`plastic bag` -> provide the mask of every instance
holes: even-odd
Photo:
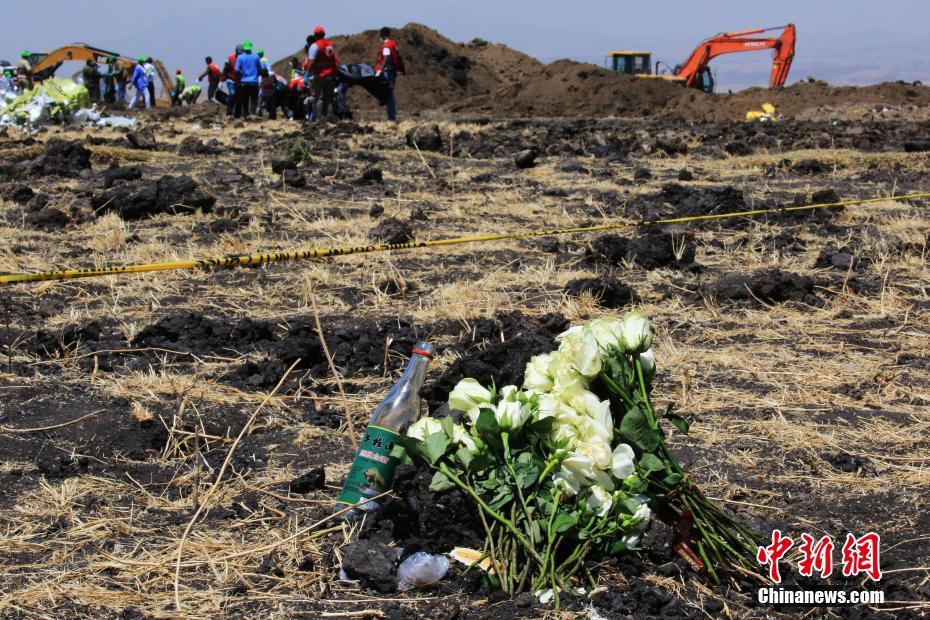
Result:
[[[434,555],[424,552],[417,552],[406,559],[399,567],[397,571],[397,584],[398,590],[402,591],[432,584],[442,579],[449,570],[449,560],[443,555]]]

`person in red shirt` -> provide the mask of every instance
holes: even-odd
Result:
[[[396,121],[396,103],[394,91],[398,72],[408,76],[408,71],[395,42],[391,38],[390,28],[382,27],[379,32],[381,42],[375,67],[376,75],[381,75],[390,87],[390,92],[387,104],[387,118],[391,121]]]
[[[206,68],[204,72],[199,76],[198,81],[202,81],[206,76],[208,79],[208,101],[214,103],[218,103],[215,98],[216,93],[220,82],[221,75],[221,71],[214,63],[212,57],[209,56],[205,58]]]
[[[336,74],[338,70],[339,61],[332,43],[326,37],[325,31],[322,26],[317,26],[314,30],[314,41],[308,48],[307,70],[313,79],[314,100],[310,116],[310,120],[315,120],[321,116],[327,116],[332,108]],[[322,103],[319,116],[316,108]]]

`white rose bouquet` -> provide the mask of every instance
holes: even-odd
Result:
[[[434,471],[431,487],[435,492],[458,487],[474,500],[486,532],[484,556],[492,561],[488,579],[509,594],[552,588],[555,594],[580,580],[592,581],[585,562],[592,554],[615,554],[636,547],[653,514],[677,528],[676,551],[717,582],[719,569],[738,565],[753,572],[758,539],[706,498],[689,480],[668,449],[659,419],[665,419],[686,434],[687,421],[668,410],[657,414],[649,398],[657,364],[651,350],[652,334],[647,317],[634,311],[622,319],[602,319],[573,327],[559,336],[559,349],[533,358],[527,364],[523,386],[485,387],[473,379],[462,379],[449,395],[449,408],[462,412],[460,425],[451,418],[422,418],[409,428],[395,455],[424,464]]]

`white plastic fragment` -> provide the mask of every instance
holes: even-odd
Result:
[[[441,554],[435,555],[424,552],[417,552],[406,559],[399,567],[397,571],[397,587],[399,591],[426,586],[437,582],[445,576],[449,569],[449,559]]]

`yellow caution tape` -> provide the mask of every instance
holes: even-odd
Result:
[[[469,236],[428,241],[413,241],[405,243],[313,249],[298,251],[224,256],[216,258],[158,263],[121,265],[97,268],[69,269],[51,272],[29,273],[19,273],[0,275],[0,286],[21,283],[64,280],[126,274],[188,269],[200,269],[218,267],[234,267],[387,251],[434,247],[514,239],[614,230],[639,227],[716,220],[739,217],[748,217],[890,201],[897,201],[930,197],[930,192],[909,195],[862,199],[820,204],[752,210],[709,215],[692,216],[633,222],[527,232]]]

